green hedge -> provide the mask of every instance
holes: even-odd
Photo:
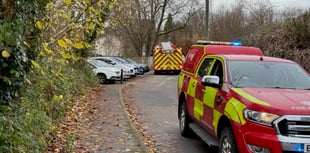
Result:
[[[63,66],[60,72],[56,63],[45,65],[47,63],[41,63],[41,69],[35,69],[29,73],[31,80],[26,81],[21,89],[22,94],[18,103],[10,112],[2,112],[0,120],[0,152],[10,153],[35,152],[41,152],[46,151],[48,143],[52,137],[53,126],[52,125],[61,119],[67,110],[74,102],[72,98],[75,95],[83,95],[85,87],[98,85],[98,79],[92,72],[90,67],[83,62],[78,64],[79,69],[72,69],[73,66],[69,64],[68,66],[64,67]],[[50,72],[42,75],[42,68],[46,72]]]

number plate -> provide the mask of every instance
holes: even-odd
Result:
[[[306,153],[310,153],[310,144],[304,144],[304,152]]]

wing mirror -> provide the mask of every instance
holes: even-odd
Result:
[[[217,88],[220,88],[221,87],[220,82],[220,78],[218,76],[212,75],[208,76],[206,75],[204,76],[203,76],[201,81],[202,85],[209,86]]]

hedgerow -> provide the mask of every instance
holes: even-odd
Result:
[[[45,152],[48,144],[56,130],[54,126],[57,122],[61,120],[64,114],[71,105],[75,105],[73,97],[77,95],[83,95],[86,87],[93,86],[98,84],[98,80],[85,61],[89,48],[92,48],[94,40],[104,26],[104,22],[114,2],[113,0],[83,1],[76,1],[66,0],[60,1],[36,0],[17,0],[13,1],[0,1],[0,98],[0,152],[10,153],[29,152]]]

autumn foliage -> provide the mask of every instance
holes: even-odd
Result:
[[[56,124],[60,121],[71,106],[75,105],[74,96],[86,94],[85,87],[97,85],[98,81],[91,71],[90,67],[86,65],[84,59],[87,55],[88,49],[93,47],[94,40],[104,27],[104,23],[114,3],[114,0],[88,0],[80,1],[62,0],[58,1],[36,0],[17,0],[13,1],[3,0],[0,3],[0,53],[0,112],[2,117],[0,119],[0,152],[42,152],[46,151],[48,144],[57,132]],[[68,138],[68,144],[73,141],[70,136]]]

